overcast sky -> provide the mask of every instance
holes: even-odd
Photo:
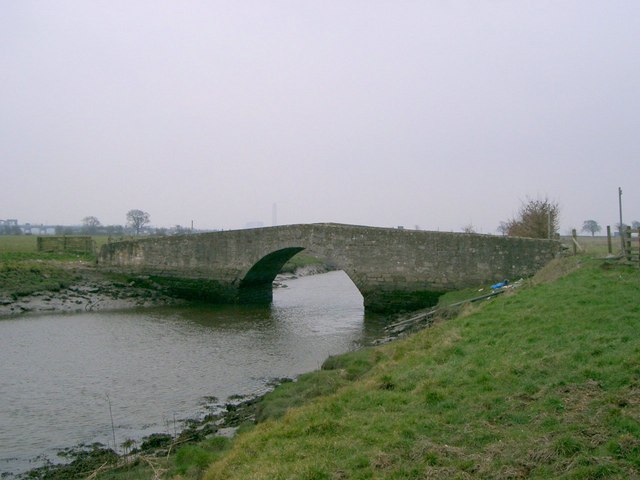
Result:
[[[458,231],[471,223],[478,232],[495,233],[499,223],[515,215],[523,200],[547,197],[561,205],[561,234],[589,219],[614,226],[618,219],[618,187],[622,187],[624,221],[640,220],[640,1],[416,0],[94,1],[0,0],[0,219],[13,218],[34,224],[79,224],[84,216],[95,216],[105,225],[125,223],[128,209],[148,211],[153,225],[232,229],[257,221],[271,226],[276,203],[278,224],[328,222]]]

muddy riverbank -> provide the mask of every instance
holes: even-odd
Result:
[[[197,444],[208,439],[210,444],[215,437],[219,440],[218,444],[223,448],[242,425],[254,425],[256,417],[256,411],[265,394],[249,396],[238,396],[226,403],[214,406],[210,414],[201,419],[190,419],[184,422],[184,426],[180,431],[155,433],[143,438],[138,445],[134,441],[125,442],[117,452],[110,447],[100,443],[70,447],[59,452],[59,462],[48,461],[43,465],[18,475],[8,474],[1,476],[5,478],[52,480],[63,480],[69,478],[92,478],[98,474],[113,471],[126,472],[145,462],[152,465],[159,459],[165,458],[187,444]],[[292,381],[286,378],[273,381],[270,391],[282,383]]]
[[[73,275],[73,280],[70,284],[55,291],[49,290],[36,291],[27,295],[17,295],[12,292],[0,291],[0,317],[24,314],[65,313],[114,310],[141,307],[177,305],[184,301],[165,295],[160,288],[149,283],[145,284],[138,282],[116,279],[97,270],[94,266],[87,262],[75,262],[66,267]]]
[[[114,277],[99,270],[89,262],[75,262],[66,267],[73,275],[74,281],[67,286],[55,291],[48,290],[36,291],[27,295],[18,295],[0,289],[0,318],[24,314],[75,313],[93,311],[105,311],[138,308],[183,305],[187,301],[166,295],[162,286],[144,279],[134,280],[126,280]],[[298,268],[292,273],[284,273],[278,276],[274,282],[274,287],[286,287],[286,280],[328,272],[328,267],[321,265],[310,265]]]

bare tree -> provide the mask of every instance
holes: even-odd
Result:
[[[93,234],[97,231],[97,229],[101,224],[99,220],[94,216],[87,216],[82,219],[83,229],[86,233]]]
[[[559,226],[559,208],[558,204],[546,198],[545,199],[529,200],[522,204],[517,217],[506,222],[508,236],[514,236],[537,238],[556,238]]]
[[[150,215],[146,212],[139,210],[135,209],[129,211],[126,215],[127,220],[127,224],[132,227],[135,231],[136,235],[139,235],[140,231],[144,225],[148,224],[150,220]]]
[[[592,234],[592,238],[598,231],[599,233],[602,229],[601,226],[594,220],[585,220],[583,223],[582,231],[589,232]]]
[[[472,234],[476,233],[474,226],[471,223],[462,227],[462,232],[468,234]]]

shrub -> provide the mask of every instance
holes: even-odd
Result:
[[[559,208],[558,204],[545,198],[544,200],[529,200],[521,206],[517,217],[506,222],[506,231],[508,236],[514,236],[536,238],[556,238],[559,226]]]

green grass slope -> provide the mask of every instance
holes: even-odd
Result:
[[[37,252],[37,236],[8,236],[0,235],[0,298],[5,297],[15,298],[33,293],[37,291],[59,291],[73,282],[76,278],[68,267],[74,263],[83,260],[87,261],[93,259],[87,255],[63,254]]]
[[[356,357],[366,368],[356,371],[335,361],[318,375],[336,386],[303,406],[292,408],[235,439],[232,449],[209,467],[205,479],[357,479],[576,478],[637,478],[640,473],[640,269],[606,264],[599,260],[566,259],[557,270],[570,273],[556,280],[549,270],[541,276],[554,281],[530,285],[466,311],[462,316]]]

